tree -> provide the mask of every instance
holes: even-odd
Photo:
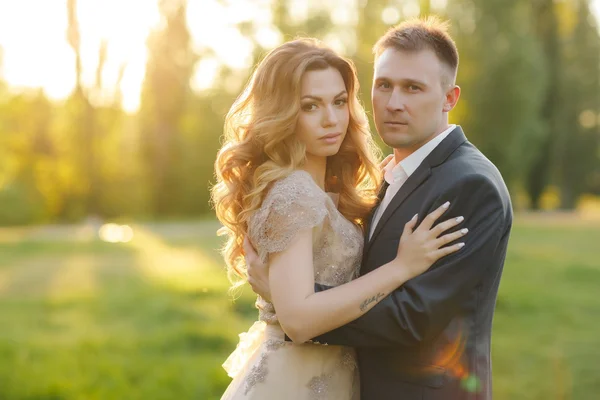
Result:
[[[561,91],[563,86],[561,82],[563,72],[561,50],[558,31],[558,22],[556,16],[556,9],[553,0],[539,0],[533,3],[536,33],[541,43],[543,51],[544,66],[547,72],[544,84],[543,96],[539,116],[542,120],[543,126],[537,148],[531,166],[525,173],[525,186],[530,199],[531,208],[540,209],[540,199],[551,178],[554,144],[560,133],[562,108],[561,101]]]
[[[369,116],[371,131],[375,140],[379,146],[383,148],[386,146],[377,134],[372,115],[372,99],[371,92],[373,80],[374,57],[373,52],[373,47],[377,41],[386,31],[389,27],[382,21],[382,13],[387,5],[387,1],[375,0],[367,0],[358,5],[359,9],[358,11],[359,17],[356,29],[356,53],[352,56],[356,65],[358,78],[360,83],[360,97]]]
[[[191,39],[186,23],[186,0],[161,0],[159,4],[162,21],[161,28],[150,35],[148,42],[149,57],[147,64],[140,111],[140,143],[144,162],[146,169],[145,181],[148,185],[151,202],[151,210],[154,215],[172,214],[176,212],[178,203],[181,199],[181,187],[176,165],[186,144],[182,142],[179,134],[184,111],[191,94],[191,89],[189,84],[196,58],[191,48]]]
[[[563,109],[561,125],[556,136],[555,151],[555,163],[558,183],[561,197],[561,209],[574,209],[578,198],[590,185],[591,173],[599,164],[600,139],[597,114],[600,109],[600,40],[597,23],[591,16],[589,2],[585,0],[580,0],[572,3],[573,13],[576,19],[572,33],[565,38],[563,48],[565,70],[562,76],[563,87],[561,91],[564,95],[560,105]]]
[[[450,3],[448,10],[451,20],[458,22],[455,36],[460,53],[458,83],[462,88],[461,99],[453,115],[465,129],[468,136],[499,169],[510,187],[514,188],[522,183],[524,171],[528,170],[536,151],[543,126],[539,113],[545,74],[539,43],[531,30],[531,23],[533,10],[530,3],[513,0],[482,0],[470,1],[458,0]]]
[[[76,83],[75,88],[67,102],[67,107],[70,111],[73,124],[71,131],[72,146],[69,150],[69,155],[73,157],[74,167],[73,171],[76,172],[78,184],[72,187],[76,190],[71,193],[67,202],[69,206],[64,209],[64,217],[73,218],[79,218],[89,213],[98,215],[99,209],[98,200],[100,191],[97,172],[97,158],[95,152],[98,133],[96,129],[95,116],[96,111],[90,100],[89,92],[83,87],[82,78],[81,40],[77,12],[77,0],[67,0],[67,7],[68,20],[67,41],[75,53],[76,75]],[[102,68],[104,58],[101,50],[99,68]]]

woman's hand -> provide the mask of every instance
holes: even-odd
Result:
[[[380,171],[384,171],[383,170],[389,162],[393,159],[394,155],[392,154],[391,154],[387,156],[380,162],[379,167]]]
[[[462,242],[449,246],[445,247],[444,246],[466,235],[468,231],[466,228],[440,236],[445,232],[463,222],[464,217],[453,218],[445,221],[433,227],[433,225],[443,214],[448,208],[451,203],[447,202],[436,210],[429,214],[415,230],[415,226],[418,218],[417,214],[406,224],[400,240],[397,256],[394,262],[407,273],[410,279],[414,278],[429,269],[436,261],[445,256],[454,253],[466,245]]]

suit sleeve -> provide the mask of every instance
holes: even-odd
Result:
[[[464,226],[469,228],[469,232],[463,240],[466,244],[464,248],[439,260],[425,273],[407,282],[358,319],[337,329],[314,338],[314,342],[361,347],[394,346],[414,346],[432,339],[439,335],[451,320],[460,310],[460,306],[486,274],[495,272],[500,266],[498,250],[499,244],[507,229],[506,214],[510,206],[505,205],[497,189],[488,179],[481,176],[471,176],[465,178],[437,198],[430,211],[435,209],[447,200],[451,202],[450,208],[439,221],[445,220],[449,217],[465,216]],[[426,215],[419,215],[421,220]],[[327,288],[315,287],[319,290]]]

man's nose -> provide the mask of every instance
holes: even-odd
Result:
[[[390,112],[400,111],[404,110],[404,98],[400,89],[401,88],[394,88],[390,96],[387,104],[386,107]]]

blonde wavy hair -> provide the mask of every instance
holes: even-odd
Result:
[[[243,240],[247,233],[249,218],[259,209],[266,194],[274,182],[286,177],[305,163],[305,146],[296,137],[295,132],[300,108],[301,79],[307,71],[322,70],[332,67],[338,70],[342,76],[348,93],[349,121],[347,133],[338,153],[327,158],[325,191],[339,193],[339,210],[344,217],[361,227],[375,203],[382,175],[376,163],[380,156],[380,152],[373,142],[365,112],[357,97],[359,85],[353,63],[339,55],[315,39],[298,39],[286,43],[270,51],[257,67],[244,90],[234,103],[226,116],[224,128],[224,143],[217,156],[215,167],[217,182],[211,190],[212,200],[218,218],[223,225],[218,234],[229,236],[221,251],[227,264],[228,276],[234,288],[244,283],[247,278],[242,246]]]

